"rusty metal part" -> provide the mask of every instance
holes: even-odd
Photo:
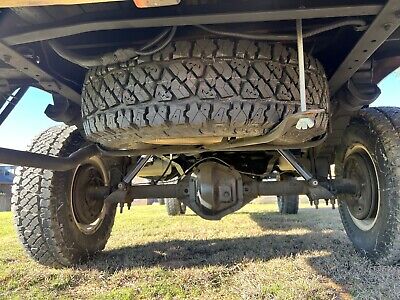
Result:
[[[57,93],[74,102],[80,106],[81,101],[81,97],[79,93],[59,81],[45,71],[36,64],[23,56],[8,46],[1,42],[0,43],[0,60],[16,69],[27,76],[38,82],[38,84],[48,91]]]

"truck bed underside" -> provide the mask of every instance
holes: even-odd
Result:
[[[142,44],[158,34],[165,26],[178,26],[175,40],[184,39],[188,37],[208,37],[213,35],[193,26],[199,24],[210,24],[214,29],[227,30],[231,32],[259,34],[274,33],[295,33],[295,19],[303,19],[304,30],[319,28],[340,20],[364,20],[367,25],[363,30],[356,31],[353,26],[346,26],[322,33],[305,40],[305,51],[317,58],[323,65],[328,77],[332,98],[351,77],[361,84],[375,84],[400,65],[399,52],[400,48],[399,13],[400,5],[395,0],[323,1],[308,1],[306,7],[300,7],[298,1],[255,1],[233,0],[226,4],[220,1],[183,1],[177,6],[143,9],[139,9],[130,1],[64,6],[29,7],[0,9],[0,106],[4,105],[10,94],[20,87],[35,86],[66,98],[79,105],[83,80],[87,70],[60,57],[48,43],[54,39],[67,50],[84,55],[97,55],[123,48],[134,47]],[[296,47],[295,41],[283,41],[282,43]]]

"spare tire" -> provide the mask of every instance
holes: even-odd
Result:
[[[166,144],[175,144],[215,142],[224,137],[256,136],[266,134],[284,118],[300,110],[300,98],[298,86],[298,59],[296,50],[277,44],[240,40],[235,41],[224,39],[203,39],[191,41],[175,41],[157,54],[133,59],[125,63],[90,69],[84,83],[82,97],[83,124],[88,139],[111,148],[134,148],[137,143]],[[326,132],[328,116],[327,111],[329,95],[326,75],[320,63],[311,56],[305,55],[307,99],[309,109],[325,109],[315,128],[295,141],[301,142]]]

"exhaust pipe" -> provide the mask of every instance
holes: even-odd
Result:
[[[66,157],[58,157],[42,154],[25,151],[22,151],[4,148],[0,148],[0,163],[1,163],[19,166],[47,169],[57,171],[67,171],[75,168],[84,162],[91,157],[95,156],[100,155],[100,151],[96,145],[90,145],[73,152],[70,156]]]

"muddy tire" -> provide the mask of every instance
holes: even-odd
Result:
[[[111,148],[135,148],[135,143],[142,142],[158,144],[177,139],[182,143],[190,138],[211,138],[254,136],[266,134],[287,116],[299,111],[300,101],[298,82],[297,51],[279,44],[270,45],[264,42],[257,42],[242,40],[235,41],[223,39],[203,39],[191,41],[176,41],[157,54],[138,58],[122,64],[100,67],[89,70],[84,83],[82,95],[82,111],[84,128],[88,139]],[[293,138],[293,143],[300,143],[313,137],[325,133],[328,119],[327,113],[329,96],[327,79],[320,63],[311,56],[305,55],[307,99],[309,109],[322,109],[326,111],[317,116],[316,126],[303,137],[298,135]]]
[[[186,205],[180,202],[178,199],[174,198],[166,198],[165,200],[165,204],[168,216],[175,216],[183,214],[185,214],[186,210]]]
[[[394,264],[400,261],[400,160],[399,156],[400,150],[400,108],[383,107],[363,109],[358,116],[353,118],[344,135],[336,160],[336,175],[342,177],[356,180],[360,186],[358,195],[353,196],[345,195],[339,197],[339,210],[344,227],[348,236],[357,250],[377,263],[387,265]]]
[[[82,262],[104,248],[109,237],[114,221],[115,207],[105,207],[102,202],[86,197],[83,187],[89,185],[107,184],[108,176],[103,164],[99,159],[91,158],[74,170],[63,172],[59,172],[34,168],[21,167],[17,169],[13,187],[12,206],[16,226],[19,237],[25,249],[29,255],[41,264],[54,267],[69,266]],[[86,142],[75,127],[60,126],[48,129],[35,139],[29,150],[36,153],[58,156],[67,156],[81,147]]]

